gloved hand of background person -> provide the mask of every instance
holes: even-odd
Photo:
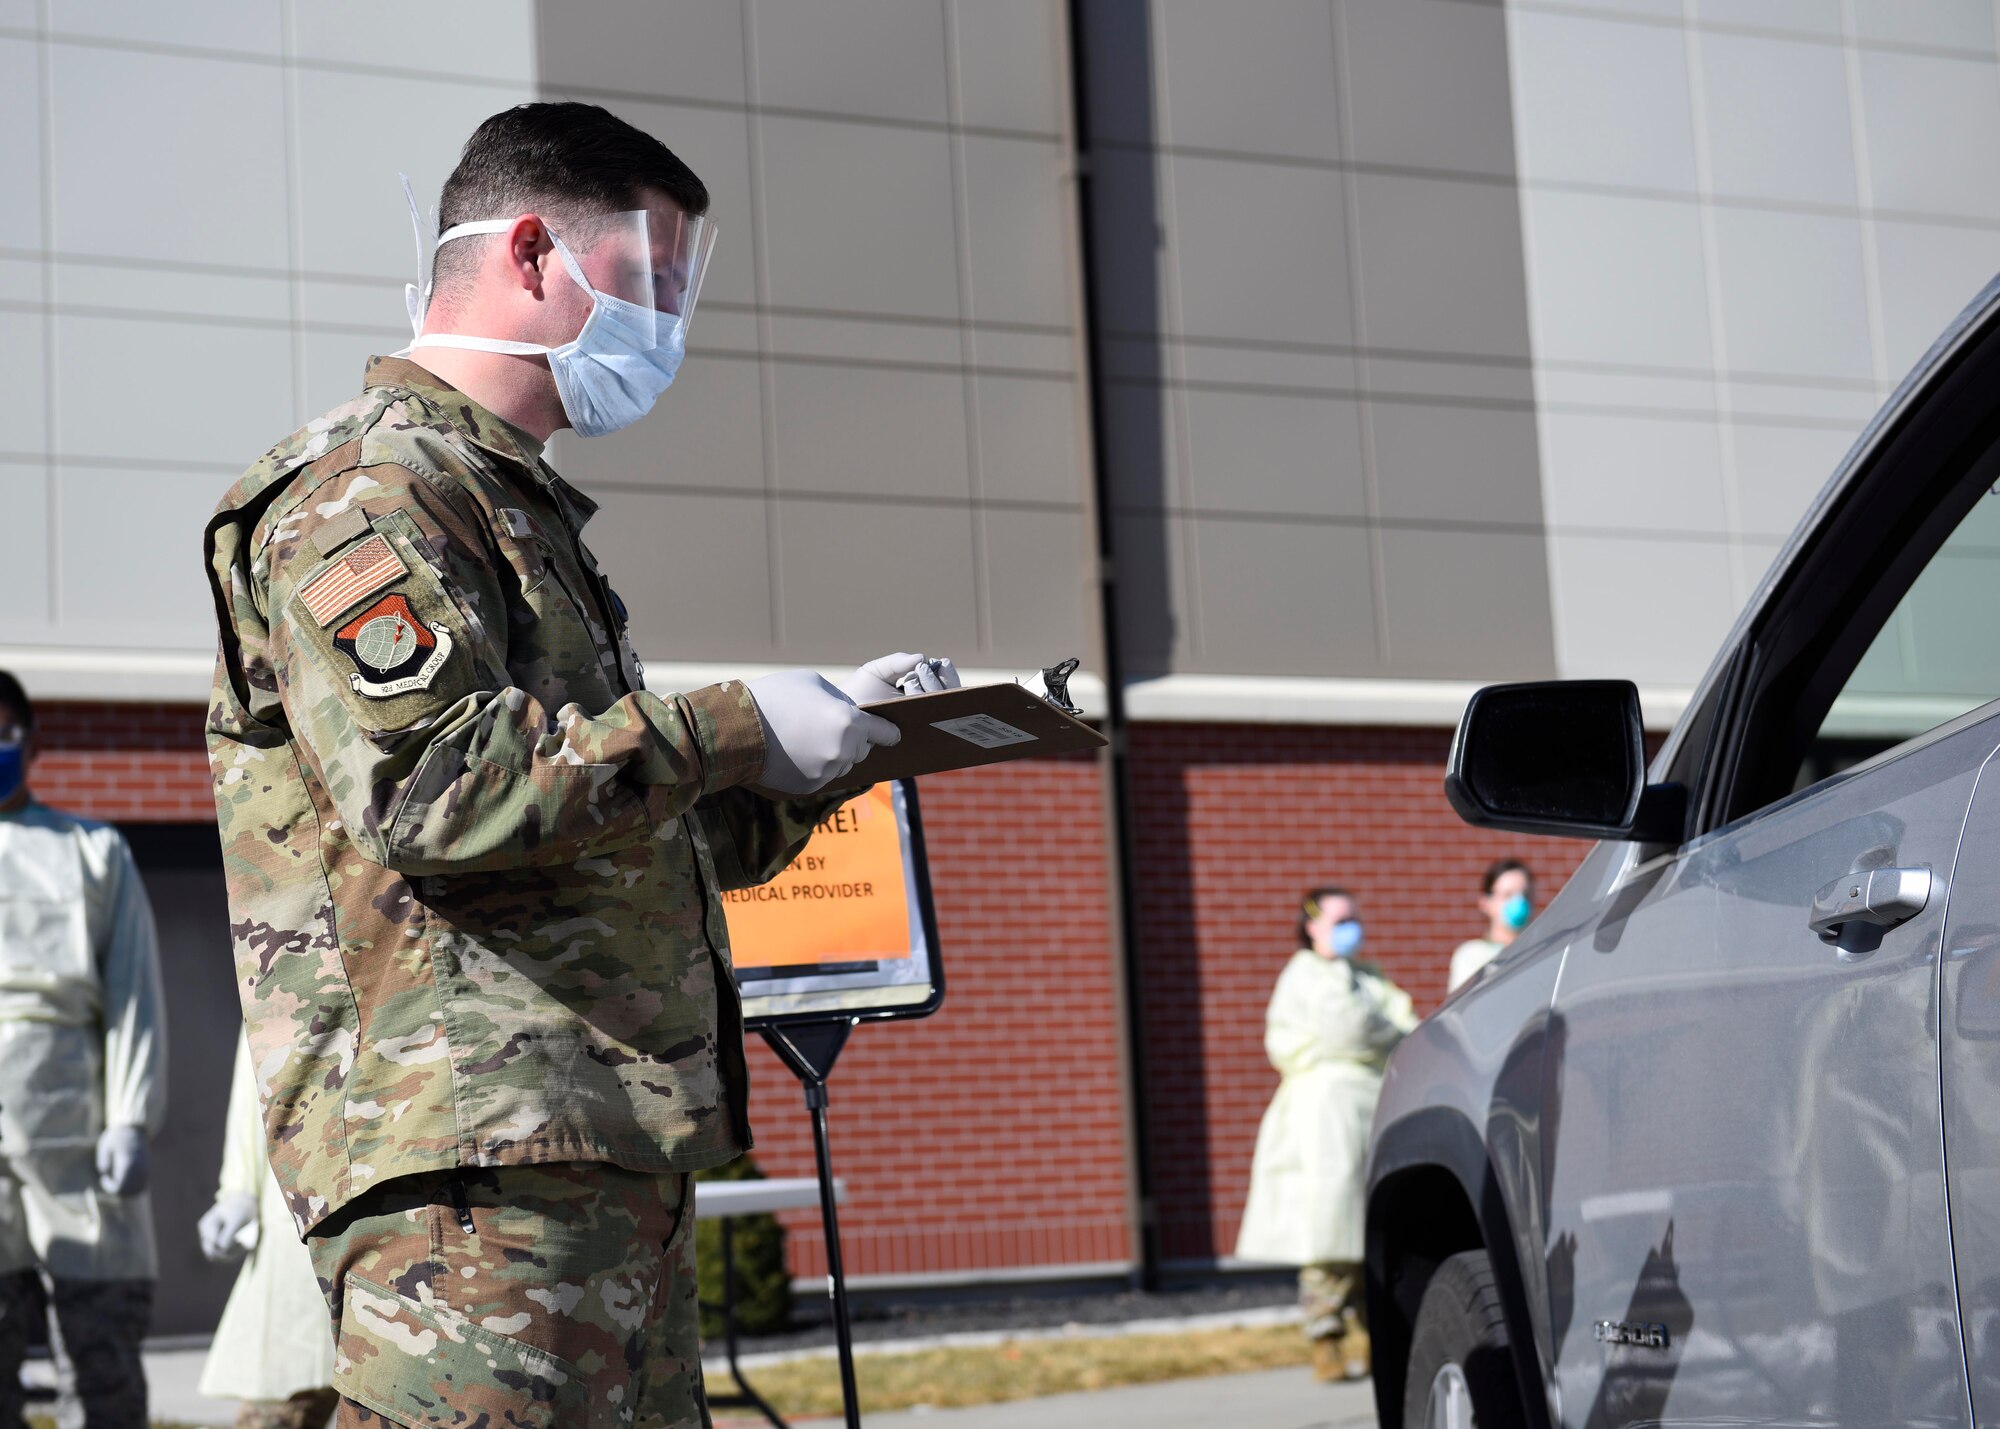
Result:
[[[949,657],[932,661],[923,655],[900,652],[876,659],[859,668],[839,686],[858,705],[895,698],[905,692],[898,683],[914,672],[925,693],[959,688],[962,681]]]
[[[778,672],[746,682],[761,717],[767,746],[766,763],[758,784],[783,794],[809,794],[847,772],[875,746],[890,746],[899,742],[902,733],[890,722],[861,711],[852,699],[813,671],[801,669]]]
[[[232,1191],[222,1194],[198,1222],[198,1232],[202,1251],[207,1259],[218,1262],[236,1258],[255,1246],[255,1236],[244,1236],[245,1228],[254,1228],[257,1214],[257,1198],[248,1192]]]
[[[146,1189],[148,1173],[148,1149],[144,1132],[133,1126],[112,1126],[101,1134],[96,1144],[96,1165],[100,1188],[107,1194],[122,1197],[137,1195]]]

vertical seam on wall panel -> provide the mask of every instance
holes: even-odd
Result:
[[[43,415],[46,428],[44,463],[47,547],[46,593],[51,626],[60,627],[63,613],[61,604],[62,546],[62,492],[58,477],[60,463],[58,378],[55,310],[58,299],[54,230],[55,217],[54,86],[51,0],[40,0],[37,11],[38,26],[36,63],[40,85],[41,151],[40,196],[41,200],[42,338],[44,384]]]
[[[1507,66],[1509,122],[1512,129],[1513,179],[1522,237],[1522,279],[1527,318],[1531,391],[1537,442],[1536,463],[1541,496],[1543,527],[1543,556],[1548,590],[1552,657],[1557,678],[1565,678],[1571,664],[1566,646],[1556,516],[1558,507],[1547,457],[1551,444],[1546,426],[1548,415],[1544,402],[1539,325],[1542,320],[1535,275],[1536,229],[1522,152],[1523,129],[1516,100],[1514,3],[1510,0],[1502,10],[1503,51]]]
[[[295,407],[300,424],[309,419],[304,337],[303,177],[304,173],[298,88],[299,72],[296,50],[296,0],[286,0],[280,9],[283,63],[280,71],[285,144],[286,184],[286,213],[288,230],[290,339]],[[425,277],[420,270],[415,280],[421,285]]]
[[[1841,0],[1841,46],[1850,114],[1850,140],[1853,151],[1857,217],[1862,242],[1864,266],[1864,289],[1868,306],[1871,343],[1871,361],[1878,402],[1885,402],[1893,389],[1888,361],[1885,313],[1882,299],[1871,160],[1866,142],[1865,107],[1861,70],[1861,48],[1856,42],[1856,22],[1852,0]]]
[[[1144,1000],[1136,944],[1135,838],[1130,785],[1129,727],[1125,712],[1119,621],[1120,580],[1112,512],[1112,490],[1102,416],[1105,375],[1096,307],[1094,138],[1090,125],[1083,0],[1067,0],[1061,7],[1069,146],[1074,157],[1071,216],[1074,237],[1073,302],[1081,348],[1079,371],[1095,544],[1094,584],[1106,697],[1105,729],[1110,741],[1098,760],[1103,795],[1111,952],[1113,956],[1121,1046],[1119,1074],[1124,1125],[1127,1235],[1141,1288],[1152,1288],[1157,1279],[1157,1228],[1152,1212],[1153,1173],[1151,1103],[1147,1079]]]
[[[1351,322],[1354,340],[1354,365],[1358,427],[1360,439],[1374,640],[1378,665],[1386,667],[1393,661],[1393,651],[1389,629],[1385,547],[1383,542],[1372,416],[1372,384],[1361,267],[1358,184],[1352,150],[1353,112],[1346,60],[1347,48],[1343,6],[1336,0],[1328,0],[1338,119],[1337,148],[1341,161],[1341,190]]]
[[[1205,653],[1201,574],[1196,536],[1196,517],[1191,514],[1168,517],[1168,511],[1191,512],[1195,508],[1191,427],[1187,415],[1186,329],[1178,242],[1161,243],[1177,222],[1175,171],[1166,153],[1173,148],[1170,113],[1171,60],[1156,28],[1153,49],[1153,142],[1146,157],[1154,166],[1160,203],[1155,225],[1155,280],[1165,259],[1163,291],[1171,314],[1156,337],[1168,377],[1160,401],[1173,434],[1161,434],[1170,459],[1177,449],[1180,458],[1169,466],[1176,479],[1162,488],[1176,498],[1162,512],[1164,546],[1177,524],[1183,576],[1181,582],[1182,617],[1187,627],[1187,653],[1193,657]]]
[[[781,516],[776,476],[777,454],[776,444],[774,336],[771,318],[762,117],[757,93],[754,0],[741,0],[741,13],[747,145],[751,239],[755,301],[768,586],[770,606],[769,631],[774,648],[782,650],[785,640],[783,563],[781,549]]]
[[[1861,72],[1862,47],[1858,41],[1858,23],[1852,0],[1840,0],[1841,46],[1850,117],[1849,131],[1856,184],[1856,219],[1862,236],[1864,290],[1869,311],[1872,368],[1876,385],[1875,400],[1885,402],[1893,389],[1888,376],[1885,317],[1882,302],[1875,226],[1872,164],[1866,141],[1866,111]],[[1904,678],[1914,683],[1916,676],[1914,665],[1916,647],[1914,615],[1907,602],[1900,602],[1891,619],[1898,632],[1898,656]]]
[[[1696,177],[1696,212],[1701,234],[1709,321],[1717,450],[1721,466],[1729,561],[1732,575],[1732,606],[1740,609],[1751,595],[1744,555],[1744,537],[1735,453],[1732,394],[1729,384],[1730,363],[1720,279],[1721,275],[1704,73],[1694,0],[1683,0],[1682,38],[1688,78],[1688,99]]]
[[[958,286],[962,394],[964,407],[972,564],[975,601],[975,639],[981,652],[992,650],[992,604],[986,534],[987,528],[980,454],[980,425],[975,372],[977,360],[976,317],[972,285],[971,222],[966,161],[956,0],[940,0],[943,21]]]

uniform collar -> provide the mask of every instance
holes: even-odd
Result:
[[[363,388],[394,387],[412,390],[437,406],[450,425],[470,441],[491,452],[546,477],[554,476],[540,463],[544,444],[522,429],[497,416],[413,360],[393,356],[373,356],[368,359]]]
[[[566,508],[566,513],[575,528],[580,530],[600,508],[595,501],[569,483],[545,463],[538,465],[538,475]]]

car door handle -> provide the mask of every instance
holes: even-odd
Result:
[[[1928,904],[1935,879],[1929,867],[1889,868],[1859,869],[1829,883],[1814,896],[1808,924],[1825,943],[1838,944],[1844,955],[1873,951],[1882,933],[1918,916]]]

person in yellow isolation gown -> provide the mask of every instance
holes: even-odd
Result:
[[[1255,1148],[1250,1189],[1236,1249],[1238,1258],[1299,1266],[1300,1295],[1317,1376],[1327,1380],[1366,1376],[1370,1358],[1362,1290],[1364,1234],[1363,1175],[1368,1136],[1389,1052],[1417,1022],[1412,999],[1372,965],[1358,960],[1363,930],[1353,895],[1335,886],[1311,890],[1302,900],[1297,951],[1281,973],[1267,1011],[1264,1048],[1282,1080],[1262,1120]]]

